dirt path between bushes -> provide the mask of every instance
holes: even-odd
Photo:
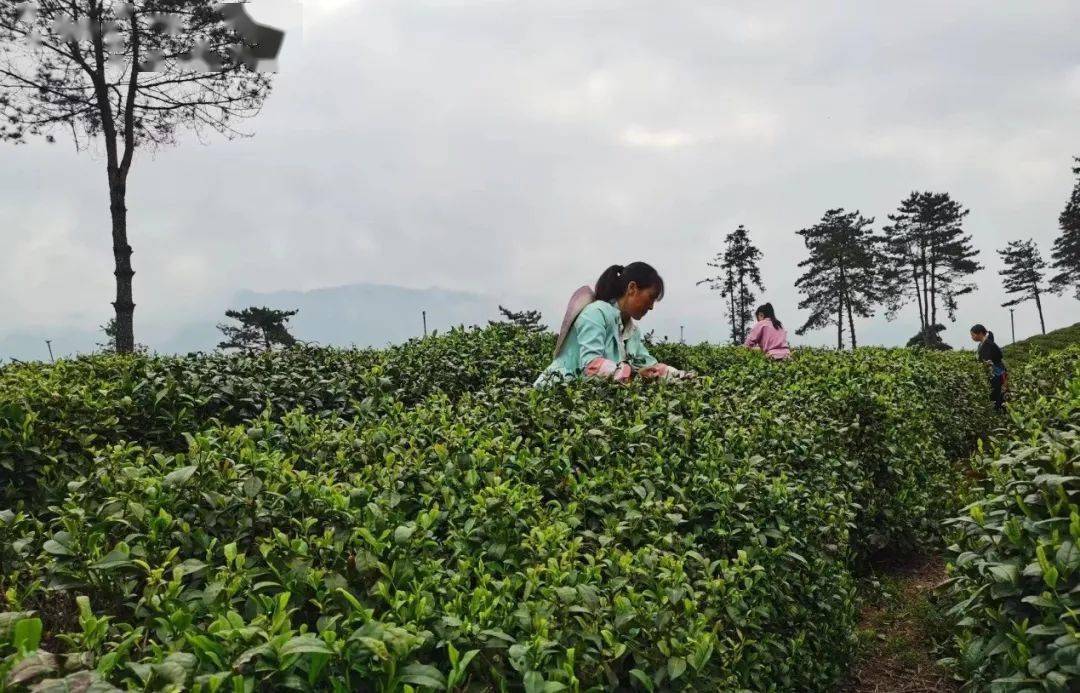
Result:
[[[959,685],[935,662],[934,641],[945,636],[942,614],[934,598],[934,592],[946,579],[944,560],[940,557],[915,556],[880,566],[876,571],[881,587],[881,597],[862,611],[859,628],[860,653],[847,684],[841,690],[845,693],[952,693],[959,690]]]

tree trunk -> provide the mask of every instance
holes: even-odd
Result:
[[[1038,312],[1040,321],[1041,333],[1045,335],[1046,333],[1043,312],[1041,304],[1041,296],[1037,285],[1033,287],[1034,297]]]
[[[746,296],[745,283],[745,272],[741,270],[738,275],[739,283],[739,342],[745,341],[746,331],[746,315],[747,307],[745,301]]]
[[[116,299],[113,303],[116,319],[115,348],[118,354],[134,352],[132,284],[133,272],[131,262],[132,249],[128,243],[127,232],[126,183],[134,150],[133,115],[134,92],[129,90],[125,115],[125,149],[122,160],[118,150],[118,133],[110,99],[109,86],[105,80],[106,54],[102,32],[92,32],[92,40],[94,69],[78,58],[91,77],[106,151],[114,261],[114,275],[116,279]],[[101,19],[102,5],[95,2],[87,14],[91,26],[97,26]],[[138,71],[133,67],[138,63],[137,34],[133,39],[135,46],[130,80],[133,85],[137,79]],[[72,51],[79,51],[73,44]]]
[[[843,350],[843,298],[841,293],[838,297],[838,316],[837,320],[838,332],[838,350]]]
[[[912,278],[914,282],[915,292],[919,313],[920,323],[920,330],[925,331],[927,326],[926,317],[926,312],[924,308],[919,281],[917,265],[912,262]]]
[[[731,337],[732,343],[736,345],[738,344],[736,318],[736,305],[735,300],[734,289],[732,286],[730,296],[730,307],[731,329]]]
[[[120,172],[110,167],[109,176],[110,209],[112,225],[112,238],[114,261],[114,273],[116,280],[116,299],[113,303],[116,320],[115,350],[119,353],[132,353],[134,349],[133,316],[135,305],[133,301],[132,286],[134,273],[131,262],[132,248],[128,243],[127,230],[126,181]]]
[[[846,294],[846,277],[842,265],[839,270],[838,303],[838,314],[837,318],[838,330],[838,350],[843,350],[843,331],[844,309],[844,301]]]
[[[936,263],[931,264],[930,286],[931,308],[930,325],[936,325],[937,321],[936,317],[937,307]]]
[[[850,298],[847,301],[847,312],[849,327],[851,345],[853,352],[856,348],[856,335],[853,320],[853,315]]]
[[[928,275],[929,274],[927,262],[925,242],[920,242],[921,262],[922,286],[923,303],[926,321],[925,326],[929,326],[930,312],[930,299]]]

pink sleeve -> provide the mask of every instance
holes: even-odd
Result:
[[[745,341],[744,345],[748,347],[758,346],[761,338],[761,333],[763,330],[763,323],[760,322],[755,324],[748,334]]]
[[[632,372],[628,364],[617,364],[612,361],[602,357],[597,357],[588,363],[584,370],[584,376],[588,378],[593,377],[610,378],[617,382],[622,383],[628,382],[631,378]]]
[[[584,369],[584,373],[585,377],[610,377],[615,374],[616,368],[616,363],[602,357],[597,357],[589,362]]]

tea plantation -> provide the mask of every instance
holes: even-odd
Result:
[[[1076,583],[1080,521],[1075,506],[1079,377],[1062,396],[1059,386],[1079,361],[1060,357],[1049,381],[1032,385],[1013,418],[1027,452],[997,446],[995,469],[985,491],[972,483],[971,452],[996,422],[988,406],[984,373],[971,355],[902,350],[804,351],[782,364],[743,349],[657,344],[658,358],[707,375],[692,382],[621,387],[590,382],[535,391],[528,385],[548,361],[554,339],[503,326],[447,334],[377,352],[303,348],[261,356],[91,357],[49,365],[14,363],[0,372],[0,676],[9,690],[443,690],[544,692],[618,690],[834,690],[850,665],[857,617],[856,577],[871,555],[960,538],[954,588],[964,618],[962,670],[979,681],[1009,676],[1035,645],[1057,681],[1076,665]],[[996,484],[1003,492],[971,507],[968,520],[946,521]],[[1014,637],[1023,616],[1027,641]]]
[[[955,544],[950,547],[953,581],[949,588],[952,605],[951,615],[958,628],[951,665],[977,690],[1008,691],[1074,691],[1080,684],[1080,347],[1074,346],[1056,354],[1033,358],[1024,370],[1024,386],[1013,405],[1008,429],[999,434],[977,465],[988,473],[980,499],[951,524]]]

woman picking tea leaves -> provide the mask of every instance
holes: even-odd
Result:
[[[578,378],[605,378],[625,383],[635,377],[647,380],[688,378],[694,375],[658,362],[647,350],[635,322],[645,316],[664,295],[664,282],[654,268],[643,262],[635,262],[625,266],[615,264],[605,270],[597,281],[595,290],[587,286],[580,287],[570,299],[556,345],[554,362],[537,378],[536,385]]]
[[[1007,378],[1007,370],[1003,361],[1003,353],[1000,347],[995,343],[993,333],[981,324],[976,324],[970,329],[972,340],[978,342],[977,355],[979,361],[985,363],[989,368],[990,398],[994,404],[995,410],[1002,411],[1004,407],[1004,394]]]

